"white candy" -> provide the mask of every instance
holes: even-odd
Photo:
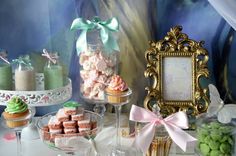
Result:
[[[100,71],[104,71],[107,67],[107,65],[105,61],[104,60],[100,60],[96,62],[95,61],[95,66],[96,70]]]
[[[84,80],[84,79],[88,79],[89,77],[89,71],[85,70],[81,70],[80,73],[81,78]]]
[[[112,68],[107,68],[101,72],[107,76],[109,76],[113,75],[114,71]]]
[[[86,55],[84,54],[86,53],[82,53],[81,52],[79,61],[80,65],[82,65],[87,61],[89,57]]]
[[[114,74],[114,64],[113,60],[110,59],[104,55],[103,55],[101,51],[96,51],[98,52],[86,53],[81,54],[81,58],[80,62],[84,69],[80,71],[81,78],[83,79],[83,84],[81,84],[81,91],[83,95],[84,96],[93,99],[100,99],[100,100],[104,99],[104,89],[109,81],[110,77]]]
[[[84,70],[91,70],[95,68],[93,63],[89,61],[85,61],[82,65]]]

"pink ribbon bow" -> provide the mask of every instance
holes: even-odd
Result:
[[[0,51],[0,59],[1,59],[8,64],[10,64],[10,63],[7,58],[7,54],[6,51],[2,51],[1,53]]]
[[[155,127],[158,125],[164,125],[164,126],[172,140],[184,151],[186,151],[187,145],[190,142],[195,142],[197,139],[193,137],[181,129],[187,129],[188,127],[188,121],[186,113],[181,111],[171,115],[163,119],[152,112],[143,108],[133,105],[132,106],[130,114],[130,120],[138,122],[142,122],[147,123],[141,130],[139,134],[135,139],[134,144],[137,148],[141,149],[143,153],[146,153],[154,137],[155,131]]]
[[[56,54],[49,54],[46,49],[43,49],[43,53],[42,56],[44,56],[49,59],[52,63],[56,64],[58,57]]]

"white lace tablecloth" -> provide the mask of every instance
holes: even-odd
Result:
[[[54,151],[43,144],[40,139],[32,140],[26,140],[22,137],[22,146],[23,156],[57,156],[59,152],[58,151]],[[10,131],[2,126],[2,123],[0,126],[0,155],[12,156],[16,156],[16,139],[12,140],[7,140],[2,137],[7,133],[15,133],[12,131]],[[173,142],[169,156],[179,156],[183,155],[194,156],[194,148],[192,147],[188,149],[186,153],[182,152]],[[111,121],[111,120],[115,120],[115,117],[113,115],[109,114],[109,118],[105,121],[109,124],[111,124],[107,127],[103,128],[103,131],[108,131],[115,130],[115,129],[111,123],[116,123]],[[134,138],[122,138],[121,140],[122,144],[128,147],[130,147],[132,143]],[[123,125],[126,125],[127,117],[123,116],[122,118],[123,120],[122,121]],[[93,156],[95,155],[90,153],[88,156]],[[189,132],[192,133],[194,136],[194,132]],[[142,156],[141,152],[139,156]]]

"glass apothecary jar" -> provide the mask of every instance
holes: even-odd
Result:
[[[168,133],[163,125],[157,125],[155,129],[155,133],[151,143],[146,153],[144,154],[143,152],[143,155],[148,156],[168,156],[169,154],[172,143],[172,140]],[[139,136],[140,131],[145,125],[142,123],[136,123],[135,129],[136,133],[135,135]]]
[[[198,155],[203,156],[221,156],[219,155],[226,156],[231,156],[235,155],[235,133],[234,135],[235,128],[235,124],[231,123],[225,124],[219,122],[216,115],[212,116],[210,116],[207,114],[203,114],[198,117],[198,118],[196,122],[197,130],[196,128],[198,143],[195,150]]]
[[[81,52],[79,56],[80,72],[80,89],[82,97],[89,100],[98,101],[103,101],[104,99],[104,90],[109,82],[113,74],[117,73],[117,52],[111,52],[109,53],[105,51],[104,47],[100,44],[99,43],[97,44],[88,44],[88,46],[87,51]]]
[[[12,76],[13,78],[12,73],[12,67],[10,63],[9,61],[8,63],[7,56],[7,52],[4,50],[0,50],[0,90],[12,90]]]
[[[172,140],[169,135],[164,126],[157,126],[156,128],[156,132],[154,137],[152,141],[146,154],[146,156],[168,156],[169,154],[170,149],[172,144]]]
[[[96,16],[91,19],[76,18],[72,23],[71,30],[80,30],[80,34],[76,42],[76,50],[79,57],[80,71],[80,93],[83,99],[87,102],[92,104],[96,104],[93,110],[103,116],[105,109],[104,105],[105,103],[104,91],[111,78],[114,73],[116,73],[118,61],[117,60],[117,56],[119,49],[116,39],[113,32],[117,32],[119,28],[119,24],[117,18],[113,17],[104,21]]]
[[[155,130],[154,136],[150,145],[147,152],[146,151],[145,156],[168,156],[169,154],[172,143],[172,140],[167,131],[163,125],[156,125]],[[156,114],[157,116],[161,117],[160,111],[160,107],[156,104],[154,104],[152,108],[152,112]],[[140,131],[145,125],[142,123],[136,123],[136,135],[139,135]]]

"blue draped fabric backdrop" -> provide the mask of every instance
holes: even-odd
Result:
[[[0,39],[0,48],[8,50],[9,55],[9,59],[11,60],[23,54],[30,54],[34,62],[37,71],[42,71],[42,67],[44,66],[45,60],[40,57],[43,47],[51,51],[57,51],[60,56],[62,65],[65,67],[67,75],[68,73],[72,56],[75,50],[74,45],[75,33],[70,31],[70,26],[73,19],[77,17],[75,6],[75,1],[61,0],[30,0],[32,1],[24,0],[1,0],[0,11]],[[58,109],[61,105],[57,105],[53,106],[47,107],[42,107],[38,108],[37,113],[39,115]],[[1,111],[4,107],[1,106]]]
[[[203,0],[178,0],[174,1],[168,0],[158,0],[157,7],[158,15],[157,40],[163,37],[169,29],[175,25],[183,25],[183,32],[189,35],[189,38],[199,41],[201,40],[205,41],[205,47],[209,53],[209,62],[208,66],[210,70],[210,79],[204,82],[205,86],[209,83],[214,83],[217,87],[220,93],[223,100],[227,103],[236,103],[236,82],[235,84],[236,76],[236,68],[234,58],[236,57],[236,53],[234,51],[236,44],[235,32],[229,25],[207,1]]]
[[[78,33],[70,31],[70,25],[74,18],[79,17],[90,18],[97,14],[105,19],[114,15],[121,19],[122,33],[126,35],[127,39],[130,43],[128,46],[132,46],[134,50],[126,53],[122,53],[124,63],[121,69],[127,73],[132,70],[136,70],[138,77],[143,75],[143,69],[139,71],[134,68],[129,68],[131,64],[126,64],[124,56],[127,55],[131,63],[134,56],[140,62],[137,67],[144,68],[146,63],[144,59],[144,51],[142,54],[140,50],[148,46],[146,42],[139,42],[139,40],[133,40],[136,31],[137,34],[141,31],[137,25],[130,25],[134,21],[143,21],[143,25],[142,29],[146,31],[142,38],[157,40],[163,38],[172,26],[179,25],[183,25],[183,32],[188,34],[190,38],[198,41],[204,39],[206,49],[208,49],[210,57],[209,66],[211,73],[211,79],[204,84],[212,82],[215,83],[218,78],[214,76],[214,71],[219,69],[214,67],[222,63],[219,59],[214,59],[224,57],[225,42],[229,36],[230,27],[213,8],[206,0],[149,0],[145,1],[141,0],[135,0],[135,5],[133,5],[134,1],[128,0],[121,3],[117,1],[117,6],[113,6],[117,10],[109,10],[116,1],[108,0],[39,0],[1,0],[0,11],[0,48],[8,50],[10,59],[13,59],[22,54],[26,54],[30,53],[36,62],[40,64],[39,67],[43,67],[44,60],[38,60],[43,48],[54,51],[58,51],[61,57],[61,61],[73,83],[73,95],[72,99],[83,102],[79,97],[79,76],[78,57],[76,57],[75,46],[75,41]],[[233,37],[232,45],[229,49],[228,59],[226,59],[227,74],[226,75],[227,81],[232,98],[228,101],[233,101],[236,96],[236,83],[234,83],[236,76],[235,63],[234,59],[236,54],[232,52],[236,47],[236,41]],[[37,114],[40,115],[58,109],[61,105],[37,108]],[[143,94],[137,95],[137,101],[142,101],[145,93],[143,87],[145,83],[139,84],[135,91],[139,91]],[[137,48],[132,42],[138,43],[145,46]],[[130,19],[132,14],[137,12],[135,19]],[[140,7],[147,7],[145,12],[140,13],[143,9]],[[132,79],[130,81],[134,85],[138,83]],[[4,107],[0,105],[0,113]],[[126,77],[125,73],[121,71],[122,75]],[[149,18],[145,18],[146,14]],[[42,69],[36,69],[39,71]]]

